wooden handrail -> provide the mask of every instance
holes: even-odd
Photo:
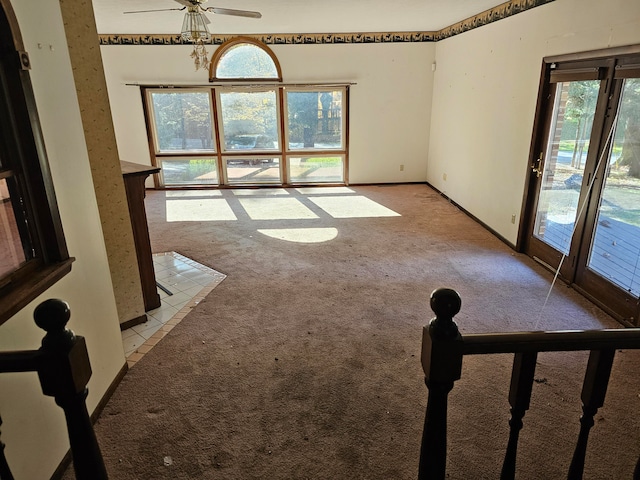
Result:
[[[42,356],[42,352],[35,350],[37,351],[22,351],[0,352],[0,373],[5,373],[30,372],[37,371],[40,360]]]
[[[40,304],[34,311],[34,319],[36,324],[47,332],[38,350],[5,352],[0,352],[0,373],[11,372],[37,372],[44,395],[54,397],[56,404],[64,410],[75,472],[77,480],[106,480],[108,477],[85,402],[88,391],[86,387],[92,373],[84,337],[78,336],[65,327],[70,317],[70,310],[68,304],[62,300],[52,299]],[[12,478],[3,453],[3,446],[0,441],[0,476],[3,480]]]
[[[603,405],[615,353],[619,349],[640,349],[640,328],[592,330],[547,331],[475,334],[461,335],[453,318],[460,310],[462,302],[457,292],[451,289],[436,289],[431,296],[431,307],[436,315],[423,330],[422,352],[421,360],[429,393],[423,433],[418,476],[420,480],[443,480],[446,474],[447,410],[448,395],[456,381],[461,377],[463,357],[467,355],[490,354],[514,354],[509,400],[511,407],[510,431],[501,476],[501,480],[509,480],[515,477],[517,447],[519,432],[523,425],[522,420],[529,406],[538,352],[577,351],[590,351],[581,396],[583,413],[580,419],[580,432],[567,478],[571,480],[578,480],[582,478],[589,433],[597,410]],[[640,480],[640,458],[633,476],[634,480]]]
[[[463,355],[533,352],[569,351],[614,349],[635,349],[640,348],[640,328],[619,329],[550,331],[476,334],[468,334],[463,336]]]

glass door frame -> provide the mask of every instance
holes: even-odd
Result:
[[[585,224],[592,226],[588,235],[582,235],[575,275],[575,288],[585,295],[597,298],[606,305],[612,305],[606,310],[612,310],[615,315],[625,323],[636,326],[640,324],[640,310],[638,298],[616,285],[597,273],[588,266],[596,231],[599,214],[599,204],[605,190],[611,152],[613,148],[617,114],[619,112],[624,83],[624,78],[614,78],[616,71],[612,68],[611,88],[607,93],[610,99],[610,106],[615,106],[616,114],[607,115],[604,127],[605,136],[611,136],[608,142],[606,137],[602,139],[603,146],[599,149],[602,160],[596,173],[596,177],[599,181],[594,182],[591,196],[596,206],[587,210],[585,217]],[[639,64],[636,78],[640,78],[640,66]]]
[[[603,87],[607,82],[603,77],[604,73],[602,62],[587,61],[563,65],[558,73],[555,62],[543,64],[543,86],[539,100],[537,117],[543,121],[535,123],[539,126],[534,132],[534,140],[529,162],[528,203],[524,217],[528,222],[520,233],[525,232],[522,248],[533,258],[554,271],[560,266],[560,277],[569,284],[575,280],[575,268],[582,235],[585,225],[585,211],[589,208],[585,185],[591,181],[597,162],[600,145],[590,145],[584,167],[582,184],[577,204],[578,212],[574,227],[574,233],[569,246],[569,253],[565,259],[563,253],[557,250],[547,243],[537,238],[534,234],[539,191],[542,185],[549,146],[556,94],[556,89],[561,82],[598,79],[601,83],[590,137],[598,139],[603,127],[603,116],[598,114],[607,108],[607,95]],[[551,80],[552,71],[556,76],[555,81]],[[587,206],[581,211],[583,205]]]
[[[587,266],[606,173],[607,161],[598,162],[601,158],[608,160],[608,150],[607,135],[613,124],[623,82],[615,78],[615,66],[621,62],[640,62],[640,45],[585,53],[545,58],[543,62],[535,121],[528,163],[527,186],[524,195],[522,217],[516,249],[530,256],[553,272],[560,266],[559,277],[620,321],[626,325],[634,326],[639,324],[640,309],[639,300],[591,270]],[[558,81],[577,81],[587,79],[594,68],[598,69],[598,78],[601,82],[592,129],[591,142],[586,161],[578,202],[578,217],[575,222],[574,233],[567,256],[534,236],[538,197],[543,177],[545,157],[539,162],[541,151],[546,153],[554,114],[555,89]],[[592,189],[587,188],[592,181]],[[599,172],[595,171],[599,164]]]

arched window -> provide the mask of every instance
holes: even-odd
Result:
[[[304,84],[283,82],[280,64],[274,53],[263,43],[248,37],[236,37],[222,44],[213,54],[209,70],[210,86],[160,88],[156,86],[143,87],[146,115],[150,122],[149,130],[152,164],[161,167],[158,183],[160,187],[219,185],[342,185],[347,183],[348,138],[347,131],[348,84]]]
[[[274,53],[265,44],[248,37],[236,37],[224,43],[215,51],[210,64],[209,81],[246,80],[267,80],[282,81],[282,75],[279,63]]]

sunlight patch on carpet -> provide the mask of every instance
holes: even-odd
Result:
[[[272,238],[297,243],[320,243],[330,241],[336,238],[338,233],[337,228],[294,228],[290,229],[258,229],[258,232]]]
[[[315,194],[351,194],[356,193],[353,189],[346,187],[301,187],[296,189],[296,191],[304,195]]]
[[[318,218],[319,217],[297,199],[293,198],[245,198],[239,200],[242,206],[252,220],[286,220],[301,219]]]
[[[173,191],[166,191],[165,194],[166,198],[172,198],[195,197],[222,197],[222,192],[218,190],[175,190]]]
[[[363,196],[328,196],[326,197],[309,197],[309,200],[316,204],[334,218],[359,218],[388,217],[401,216],[398,213],[378,203]]]
[[[223,221],[236,220],[238,219],[225,199],[209,199],[175,199],[167,200],[166,205],[166,216],[167,222],[190,221]]]
[[[290,195],[288,191],[282,188],[271,188],[267,189],[237,189],[231,190],[235,196],[269,196],[286,195]]]

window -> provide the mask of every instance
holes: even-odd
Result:
[[[279,150],[278,97],[276,90],[271,89],[264,91],[223,91],[219,93],[221,109],[223,140],[223,150],[227,152],[237,150],[268,151]]]
[[[157,153],[201,151],[215,151],[213,129],[211,100],[209,91],[195,91],[183,90],[179,91],[151,90],[149,94],[153,113],[153,124],[155,128],[155,149]]]
[[[319,156],[289,157],[289,177],[292,183],[300,184],[305,183],[319,184],[322,183],[341,183],[343,176],[344,160],[344,156]]]
[[[157,166],[161,167],[161,184],[166,185],[197,185],[218,184],[217,157],[212,156],[216,150],[213,108],[211,98],[211,92],[207,89],[148,89],[147,94],[147,105],[152,119],[151,123],[153,130],[153,147]]]
[[[7,276],[25,264],[31,257],[32,248],[29,232],[24,232],[27,234],[22,236],[19,228],[27,224],[22,211],[19,208],[16,213],[16,206],[20,204],[12,200],[12,196],[10,192],[9,186],[15,183],[14,178],[11,172],[3,169],[2,174],[8,177],[0,180],[0,227],[1,231],[0,240],[0,278]],[[14,184],[10,190],[16,192]],[[0,168],[2,168],[2,163],[0,158]],[[13,194],[14,199],[19,195]]]
[[[288,176],[293,183],[341,183],[344,177],[344,155],[335,155],[345,150],[343,133],[344,129],[343,101],[344,93],[343,89],[301,89],[287,89],[286,102],[288,119],[287,142],[288,150],[297,155],[289,157],[289,167]],[[310,155],[301,156],[300,152],[305,152]],[[323,150],[326,154],[318,154]]]
[[[210,82],[221,80],[256,79],[281,81],[282,77],[279,64],[275,55],[267,46],[247,37],[238,37],[223,44],[213,55],[210,67]]]
[[[14,38],[20,38],[19,32],[15,32],[17,23],[8,4],[3,3],[0,9],[0,324],[7,320],[60,278],[70,271],[72,259],[68,255],[60,221],[40,130],[28,72],[28,58],[20,45],[14,43]]]
[[[342,90],[329,89],[325,90],[299,90],[287,89],[288,130],[288,149],[293,150],[312,150],[343,149],[343,115],[342,100],[343,94]]]
[[[247,185],[345,184],[347,175],[347,148],[346,130],[348,85],[287,85],[283,83],[279,64],[273,52],[266,46],[250,38],[239,37],[226,42],[215,51],[210,67],[210,80],[221,82],[207,89],[182,87],[160,88],[143,88],[153,164],[161,167],[160,186]]]
[[[218,184],[217,163],[216,158],[210,157],[162,157],[162,169],[161,173],[164,184],[177,186],[184,185],[197,185]]]

